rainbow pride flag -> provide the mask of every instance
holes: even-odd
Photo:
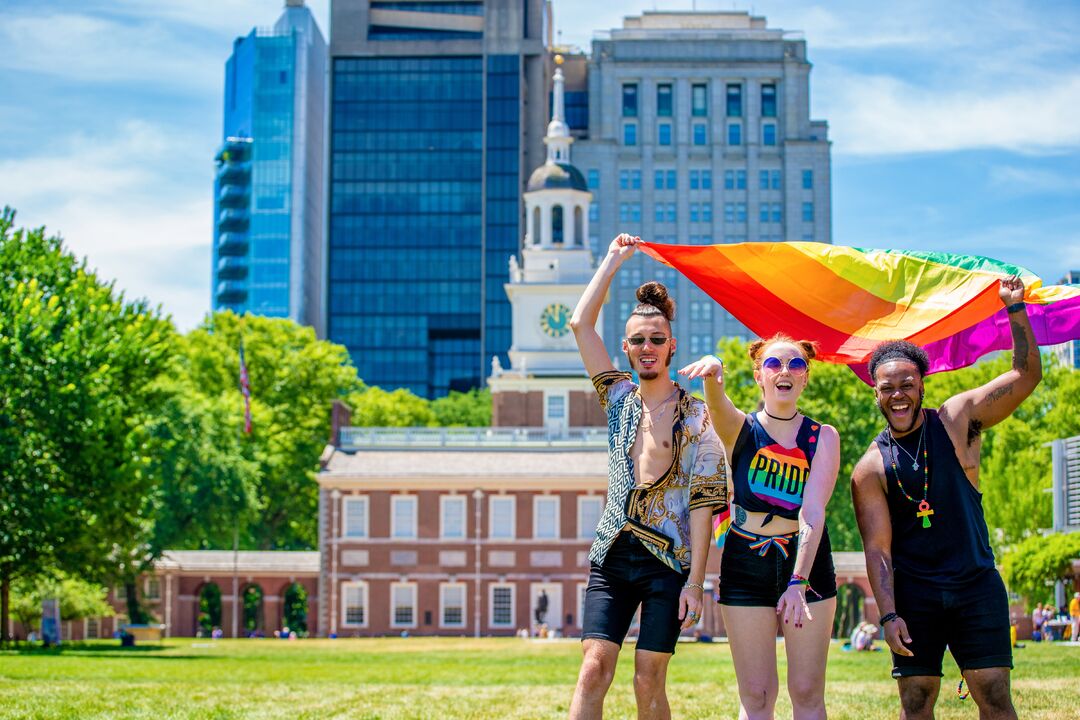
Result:
[[[715,547],[723,549],[727,532],[731,524],[731,517],[730,508],[728,505],[724,510],[713,517],[713,531]]]
[[[1043,286],[1041,280],[1027,269],[985,257],[935,252],[864,249],[811,242],[781,242],[692,246],[643,243],[640,248],[653,258],[680,271],[754,333],[764,338],[779,332],[819,342],[821,360],[848,365],[867,381],[866,363],[874,347],[884,340],[905,339],[924,347],[930,356],[930,373],[966,367],[988,352],[1012,347],[1008,318],[998,295],[999,280],[1018,274],[1024,283],[1028,311],[1038,345],[1052,345],[1080,338],[1080,285]]]

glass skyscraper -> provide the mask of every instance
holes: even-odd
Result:
[[[324,128],[326,44],[309,10],[298,0],[287,0],[285,10],[272,29],[257,29],[237,40],[226,65],[223,142],[216,156],[212,307],[290,319],[321,329],[323,251]]]
[[[510,341],[510,307],[504,290],[509,256],[518,253],[521,235],[522,168],[532,167],[541,155],[544,111],[543,4],[538,0],[464,0],[413,2],[338,0],[332,4],[330,189],[327,300],[327,338],[347,346],[364,382],[389,389],[402,387],[429,398],[481,386],[494,356],[506,365]],[[526,107],[538,108],[531,122]]]

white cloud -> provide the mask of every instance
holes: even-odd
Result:
[[[828,119],[837,154],[880,155],[993,148],[1029,153],[1049,152],[1080,147],[1080,72],[1047,74],[1040,85],[1006,88],[996,91],[975,89],[960,82],[955,90],[939,90],[913,84],[892,77],[842,72],[838,70],[824,78],[818,77],[820,114]]]
[[[134,83],[205,92],[221,85],[222,62],[208,55],[193,38],[184,39],[160,23],[127,23],[81,14],[57,12],[37,15],[12,15],[0,23],[0,67],[18,71],[39,73],[91,84]],[[227,48],[222,48],[222,59],[227,56]]]
[[[1025,168],[1007,165],[999,165],[991,168],[988,177],[991,185],[1014,194],[1072,194],[1080,192],[1080,176],[1052,170]]]
[[[64,236],[67,247],[78,256],[88,258],[89,264],[131,298],[144,297],[173,315],[180,329],[189,329],[199,322],[210,304],[210,240],[212,236],[211,170],[208,159],[205,184],[196,185],[175,179],[190,162],[190,148],[200,146],[197,139],[186,137],[172,128],[132,120],[121,125],[112,137],[92,137],[78,132],[62,140],[44,154],[0,162],[0,197],[18,210],[17,225],[31,227],[46,225],[49,232]],[[208,148],[202,158],[209,158]]]

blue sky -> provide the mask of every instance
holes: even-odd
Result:
[[[1068,269],[1080,269],[1080,58],[1073,34],[1080,29],[1080,3],[973,0],[876,4],[853,0],[825,2],[755,0],[751,8],[773,27],[803,32],[809,48],[813,118],[829,120],[833,151],[833,237],[836,244],[977,253],[1024,265],[1052,284]],[[160,303],[184,331],[198,323],[209,307],[213,153],[220,142],[224,64],[235,37],[275,22],[282,0],[5,0],[0,46],[0,203],[16,207],[20,225],[46,225],[129,295]],[[653,0],[555,0],[555,21],[561,41],[588,49],[593,33],[621,25],[622,17],[646,10],[689,10],[693,2]],[[728,0],[697,0],[697,9],[751,9],[750,4]],[[308,0],[322,30],[327,31],[330,0]]]

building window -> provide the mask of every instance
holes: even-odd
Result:
[[[764,223],[770,223],[770,207],[769,203],[762,203],[759,208],[759,222]]]
[[[771,184],[772,189],[777,190],[781,189],[781,170],[773,170],[770,172]]]
[[[460,628],[465,626],[465,611],[466,586],[461,583],[440,583],[440,626],[447,628]]]
[[[806,242],[812,242],[816,239],[813,233],[814,232],[802,233],[802,240]]]
[[[660,123],[658,126],[658,144],[662,146],[670,146],[672,141],[671,138],[671,123]]]
[[[732,146],[739,146],[742,144],[741,123],[733,122],[728,124],[727,131],[728,129],[728,144]]]
[[[630,171],[628,170],[620,170],[619,175],[619,183],[620,189],[625,190],[629,189],[630,179],[629,181]]]
[[[700,302],[696,301],[691,303],[691,308],[690,317],[691,321],[711,321],[712,317],[712,305],[708,302]]]
[[[742,86],[739,84],[728,84],[726,90],[726,113],[727,117],[742,117]]]
[[[545,394],[546,408],[545,416],[548,421],[560,421],[565,418],[566,412],[566,396],[559,394]]]
[[[677,222],[677,205],[674,203],[667,203],[665,216],[666,222],[673,223]]]
[[[804,169],[802,172],[802,185],[803,189],[813,189],[813,173],[812,169]]]
[[[701,170],[701,189],[712,189],[711,174],[711,170]]]
[[[622,85],[622,117],[638,117],[638,85],[635,83],[628,83]]]
[[[554,496],[535,496],[534,501],[534,512],[533,516],[534,524],[534,539],[559,539],[559,498]]]
[[[342,624],[346,627],[367,627],[367,613],[368,585],[363,582],[342,583]]]
[[[355,497],[345,496],[343,500],[343,536],[350,538],[368,538],[368,497]]]
[[[769,189],[769,170],[759,170],[759,190],[765,190]]]
[[[735,173],[735,188],[741,190],[745,190],[747,185],[747,174],[746,170],[736,170]]]
[[[725,203],[724,210],[724,221],[727,223],[735,223],[735,203]]]
[[[736,222],[741,223],[747,222],[747,204],[741,202],[736,204]]]
[[[814,206],[812,202],[802,202],[802,220],[805,222],[814,222]]]
[[[514,586],[509,584],[491,584],[490,589],[490,615],[489,626],[493,628],[508,628],[514,626]]]
[[[657,84],[657,115],[661,117],[668,117],[672,116],[673,97],[672,84]]]
[[[691,88],[692,106],[692,116],[697,117],[703,117],[707,116],[707,84],[693,84]]]
[[[516,504],[514,496],[491,496],[489,502],[489,513],[490,517],[489,538],[494,539],[513,539],[515,534],[515,514]]]
[[[594,537],[603,507],[603,498],[596,496],[578,496],[578,528],[577,537],[582,540],[590,540]]]
[[[762,144],[765,146],[776,146],[776,123],[764,123],[762,127]]]
[[[99,623],[97,618],[87,618],[85,622],[85,635],[86,639],[97,639],[100,633],[99,628]]]
[[[624,145],[629,146],[636,146],[636,134],[637,127],[635,123],[625,123],[623,127],[623,137]]]
[[[779,203],[772,203],[772,221],[775,223],[782,223],[782,205]]]
[[[416,627],[416,605],[417,587],[415,583],[392,583],[390,587],[391,593],[391,627]]]
[[[587,169],[587,184],[590,189],[596,189],[600,187],[600,174],[598,169],[594,168]]]
[[[391,501],[391,537],[395,539],[417,539],[417,496],[392,496]]]
[[[700,189],[700,175],[699,171],[695,170],[691,170],[689,173],[689,186],[691,190]]]
[[[735,176],[733,170],[724,170],[724,188],[728,190],[734,190],[735,186]]]
[[[708,223],[712,222],[712,202],[706,202],[701,204],[701,222]]]
[[[762,117],[777,117],[777,109],[776,86],[773,84],[764,84],[761,88],[761,113]]]
[[[707,144],[707,131],[705,123],[694,123],[692,128],[693,140],[693,144],[696,146],[703,146]]]
[[[151,600],[155,600],[160,599],[160,580],[155,577],[149,577],[146,582],[146,599]]]
[[[666,182],[666,189],[677,189],[677,174],[675,170],[668,169],[665,174]]]
[[[590,202],[588,213],[588,216],[590,223],[595,223],[599,222],[599,209],[597,203],[593,202]]]
[[[467,501],[465,496],[459,495],[445,495],[440,497],[441,535],[442,539],[464,539],[466,535],[466,519]]]

